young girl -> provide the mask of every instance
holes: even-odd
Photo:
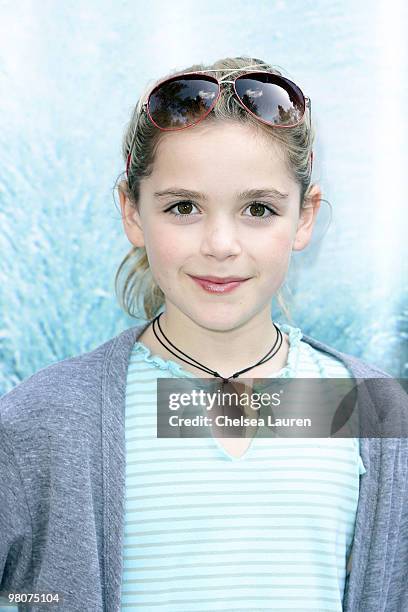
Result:
[[[227,437],[220,435],[172,439],[157,436],[158,380],[208,379],[226,382],[241,379],[340,378],[391,378],[388,374],[305,335],[297,327],[271,320],[271,303],[275,295],[287,315],[279,290],[285,280],[292,252],[308,247],[321,202],[321,188],[311,182],[314,137],[311,120],[311,102],[297,85],[262,60],[242,57],[219,60],[210,66],[194,65],[159,80],[140,97],[122,143],[127,174],[118,186],[124,229],[133,247],[120,266],[115,280],[129,266],[120,298],[128,314],[142,316],[138,301],[142,298],[146,322],[125,331],[90,352],[47,366],[0,399],[0,592],[15,604],[24,593],[34,593],[31,610],[46,610],[51,597],[60,610],[170,610],[174,611],[257,610],[398,611],[408,609],[408,590],[405,578],[408,568],[407,444],[404,438]],[[359,391],[358,406],[375,411],[395,401],[392,388],[383,384],[374,395]]]

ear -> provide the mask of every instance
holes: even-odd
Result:
[[[292,248],[292,250],[299,251],[304,249],[309,243],[311,239],[314,225],[316,221],[318,211],[320,207],[322,194],[320,187],[317,185],[312,185],[309,190],[308,194],[305,198],[304,206],[301,209],[297,228]]]
[[[141,220],[139,212],[136,206],[132,202],[127,194],[126,190],[123,186],[119,185],[118,189],[121,209],[123,226],[128,239],[133,246],[141,247],[145,246]]]

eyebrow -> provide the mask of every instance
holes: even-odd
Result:
[[[270,197],[282,201],[286,200],[290,195],[287,193],[283,193],[274,188],[268,188],[266,189],[251,189],[238,193],[238,199],[243,200],[251,198]],[[208,197],[206,195],[196,191],[176,187],[172,187],[164,190],[158,191],[153,194],[156,199],[160,199],[169,196],[192,198],[208,201]]]

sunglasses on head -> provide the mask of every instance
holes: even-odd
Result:
[[[302,122],[307,106],[309,110],[309,120],[311,126],[311,101],[296,84],[284,77],[267,71],[251,71],[240,75],[232,80],[219,79],[206,73],[220,70],[209,70],[183,73],[165,79],[155,86],[148,96],[147,102],[143,104],[142,112],[146,112],[151,122],[161,131],[171,131],[184,129],[197,124],[205,118],[215,106],[220,95],[222,83],[232,83],[236,97],[243,108],[261,122],[277,128],[292,128]],[[127,160],[126,170],[127,176],[134,144],[133,138]],[[313,152],[309,161],[312,169]],[[232,73],[243,68],[230,71]]]

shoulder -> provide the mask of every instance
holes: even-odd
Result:
[[[310,336],[303,334],[302,340],[315,349],[339,360],[350,370],[355,378],[392,378],[392,375],[374,365],[369,363],[364,360],[347,353],[338,350],[333,347]]]
[[[364,422],[363,431],[371,435],[383,437],[389,439],[396,437],[408,438],[408,397],[406,389],[406,379],[397,379],[382,369],[352,355],[340,351],[309,336],[304,336],[304,341],[314,348],[340,360],[348,369],[356,380],[356,386],[358,393],[359,411],[360,419]]]
[[[126,347],[138,328],[130,328],[100,345],[91,351],[67,358],[44,367],[25,379],[4,395],[0,397],[0,420],[6,428],[8,424],[12,427],[19,423],[35,423],[38,418],[43,422],[46,415],[55,416],[56,411],[65,410],[67,416],[71,414],[79,404],[86,405],[89,411],[99,403],[102,390],[102,383],[105,371],[110,369],[115,358],[124,361],[126,357]]]

